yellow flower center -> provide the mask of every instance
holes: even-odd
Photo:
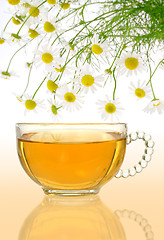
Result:
[[[88,87],[92,86],[94,82],[94,78],[90,75],[84,75],[81,80],[82,84],[86,87]]]
[[[0,44],[3,44],[5,41],[3,38],[0,38]]]
[[[16,25],[20,25],[21,23],[21,22],[13,17],[12,18],[12,22]]]
[[[70,6],[70,4],[68,3],[64,3],[60,4],[60,5],[62,9],[67,10]]]
[[[135,91],[135,95],[139,98],[141,98],[145,97],[145,91],[143,89],[137,88]]]
[[[76,98],[76,97],[73,93],[69,92],[68,92],[64,95],[64,99],[68,102],[71,103],[75,102]]]
[[[93,44],[92,47],[92,52],[98,55],[102,53],[103,51],[103,50],[99,45],[95,44]]]
[[[53,60],[53,56],[49,53],[46,53],[42,54],[42,61],[47,64],[51,63]]]
[[[12,5],[18,5],[20,2],[20,0],[8,0],[8,3]]]
[[[38,17],[40,12],[38,8],[37,7],[33,7],[33,5],[29,10],[29,14],[33,17]]]
[[[46,1],[50,4],[56,4],[56,0],[48,0]]]
[[[36,105],[37,105],[35,101],[31,100],[26,100],[25,102],[25,106],[28,110],[32,110],[35,109]]]
[[[55,31],[55,27],[54,27],[52,23],[51,25],[51,23],[47,21],[48,22],[45,22],[44,26],[44,30],[48,33],[50,33]]]
[[[158,106],[162,103],[160,102],[156,103],[158,104],[153,104],[153,106]]]
[[[52,91],[56,91],[58,87],[58,85],[54,82],[52,80],[48,80],[47,85],[48,90]]]
[[[57,109],[55,105],[52,105],[51,108],[53,114],[56,115],[57,115]]]
[[[61,65],[58,66],[61,68],[56,68],[54,69],[58,72],[64,72],[65,68],[61,67]]]
[[[29,36],[30,37],[34,39],[34,38],[38,37],[39,33],[36,31],[32,29],[29,29],[28,33],[30,33]]]
[[[127,69],[132,70],[136,69],[137,68],[139,64],[138,59],[133,57],[130,57],[125,60],[125,65]]]
[[[105,105],[105,111],[110,114],[112,114],[116,111],[116,107],[113,103],[109,103]]]

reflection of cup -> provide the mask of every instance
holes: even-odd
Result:
[[[118,217],[110,210],[104,205],[98,196],[94,195],[90,195],[86,196],[74,196],[70,197],[54,196],[45,196],[43,200],[40,205],[35,208],[25,221],[21,229],[18,240],[55,240],[53,239],[62,240],[88,240],[92,239],[97,240],[125,240],[126,238],[121,224]]]
[[[75,194],[98,193],[99,189],[117,173],[123,161],[126,147],[126,141],[127,133],[126,124],[117,123],[119,124],[17,124],[16,127],[18,150],[18,154],[22,165],[27,174],[36,182],[41,185],[45,193],[50,194]],[[133,168],[130,175],[134,175],[134,170]],[[147,160],[143,160],[145,165],[146,161]]]

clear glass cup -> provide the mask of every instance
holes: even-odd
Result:
[[[127,136],[127,125],[124,123],[109,124],[99,123],[66,124],[36,123],[18,123],[16,125],[17,147],[18,155],[23,168],[30,178],[40,185],[46,194],[78,195],[85,194],[98,193],[102,186],[115,176],[118,177],[125,177],[132,176],[141,171],[147,164],[150,161],[153,150],[152,149],[154,145],[150,135],[141,132],[133,133]],[[145,153],[142,160],[135,166],[127,170],[120,170],[124,157],[126,149],[126,144],[137,139],[144,139],[146,146]]]

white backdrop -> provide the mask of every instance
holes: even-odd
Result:
[[[0,143],[0,156],[1,168],[2,173],[13,171],[13,167],[18,164],[12,160],[17,158],[16,154],[15,135],[15,122],[52,122],[50,116],[47,112],[43,112],[36,114],[31,114],[24,116],[24,106],[17,101],[14,94],[20,93],[23,90],[27,80],[27,70],[24,69],[24,53],[19,53],[16,57],[14,62],[11,67],[11,69],[17,72],[21,76],[10,80],[0,79]],[[128,123],[129,132],[139,130],[143,130],[151,134],[155,140],[158,151],[156,154],[163,152],[162,144],[162,139],[164,132],[163,122],[164,118],[164,112],[161,116],[155,113],[153,115],[147,114],[141,111],[141,105],[136,102],[128,92],[128,80],[124,77],[118,81],[117,95],[120,96],[125,109],[124,114],[119,121]],[[73,113],[65,113],[61,121],[64,122],[103,122],[100,116],[97,112],[97,106],[92,102],[92,98],[88,98],[87,103],[82,111]],[[6,67],[10,58],[16,49],[11,48],[7,45],[0,45],[0,70],[4,70]],[[154,89],[158,94],[158,98],[164,98],[163,91],[164,93],[164,82],[162,70],[159,70],[153,79]],[[7,4],[5,0],[1,0],[0,5],[0,27],[1,31],[6,22],[9,18],[8,14],[4,13],[7,9]],[[159,161],[164,165],[161,158]],[[37,73],[34,77],[38,77]],[[103,95],[103,90],[101,94]]]

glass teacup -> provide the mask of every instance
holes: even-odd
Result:
[[[17,146],[18,154],[22,165],[26,173],[37,183],[42,186],[43,189],[46,194],[59,194],[70,195],[75,194],[77,195],[90,193],[98,193],[102,186],[115,176],[118,177],[126,177],[135,175],[136,172],[141,172],[142,168],[146,167],[151,158],[152,150],[154,144],[150,135],[140,132],[134,133],[127,137],[127,127],[125,123],[108,124],[90,124],[92,123],[84,124],[72,124],[28,123],[16,123]],[[120,170],[124,157],[126,149],[126,144],[139,138],[145,140],[146,148],[145,153],[142,160],[136,166],[124,171]]]

